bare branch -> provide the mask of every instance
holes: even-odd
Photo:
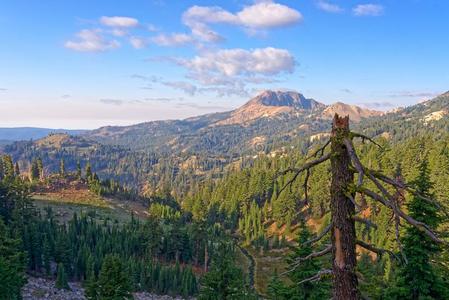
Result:
[[[354,205],[357,209],[356,213],[358,213],[362,211],[363,210],[361,206],[357,204],[357,203],[354,198],[350,193],[346,193],[345,196],[349,198],[350,200]]]
[[[358,178],[357,187],[360,187],[363,183],[364,173],[364,169],[357,155],[352,143],[349,139],[344,139],[344,143],[346,147],[349,157],[350,155],[351,160],[353,163],[355,168],[358,172]]]
[[[282,273],[281,275],[284,275],[293,271],[303,262],[311,259],[323,256],[330,253],[332,250],[332,245],[328,245],[327,247],[320,251],[310,253],[310,254],[304,257],[297,258],[294,263],[290,265],[290,269]]]
[[[306,171],[306,175],[304,181],[303,187],[304,191],[304,197],[307,202],[308,200],[308,182],[310,175],[310,169],[307,169]]]
[[[371,221],[367,219],[356,216],[353,216],[352,219],[356,222],[365,224],[368,228],[374,227],[373,228],[377,229],[379,227],[376,224]]]
[[[444,243],[444,241],[438,238],[435,232],[426,224],[422,222],[416,220],[405,213],[398,207],[390,202],[391,201],[366,188],[361,188],[357,191],[364,194],[388,207],[393,210],[396,215],[403,219],[408,223],[421,230],[435,242],[438,243]]]
[[[330,223],[329,225],[325,227],[323,231],[316,237],[303,243],[303,245],[313,244],[314,243],[322,239],[326,234],[330,232],[332,226]]]
[[[313,276],[303,280],[297,283],[299,285],[308,282],[315,282],[319,281],[324,277],[327,275],[332,275],[332,270],[328,269],[324,269],[326,270],[320,270],[317,274]]]
[[[447,216],[449,217],[449,212],[439,203],[435,200],[431,198],[427,197],[420,192],[415,189],[412,185],[404,183],[404,182],[396,180],[385,175],[378,171],[372,170],[367,170],[367,172],[371,173],[374,177],[386,183],[391,185],[396,188],[405,190],[415,196],[420,198],[421,199],[434,205],[439,209]]]
[[[278,193],[278,195],[288,186],[292,184],[302,172],[322,163],[327,160],[330,159],[331,155],[330,153],[325,155],[324,155],[318,159],[315,160],[304,164],[302,167],[298,168],[290,168],[280,173],[278,176],[283,175],[284,175],[291,172],[295,172],[295,174],[293,178],[288,181]]]
[[[392,251],[390,250],[379,248],[360,240],[358,240],[357,239],[356,244],[365,249],[372,252],[378,254],[376,255],[382,256],[385,254],[391,255],[390,256],[390,257],[399,261],[400,261],[399,257]]]
[[[307,158],[308,159],[312,158],[313,157],[317,157],[317,156],[320,152],[320,157],[324,155],[324,152],[327,146],[330,145],[331,141],[330,138],[324,145],[315,151],[312,155]]]
[[[379,147],[381,149],[383,149],[383,147],[379,144],[376,142],[371,138],[365,135],[358,133],[351,132],[352,137],[356,137],[361,138],[363,143],[364,143],[366,139],[367,140]]]
[[[399,228],[400,224],[400,220],[399,216],[394,213],[395,227],[395,236],[396,242],[400,251],[401,255],[406,263],[408,263],[407,257],[406,256],[403,250],[403,246],[400,240],[400,233]]]

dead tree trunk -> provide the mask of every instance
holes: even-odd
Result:
[[[331,194],[331,205],[332,227],[331,232],[333,265],[332,269],[333,277],[333,299],[340,300],[346,300],[359,299],[360,297],[357,287],[358,283],[355,271],[356,263],[356,240],[355,223],[352,217],[355,215],[355,206],[350,197],[354,200],[355,193],[350,191],[350,187],[354,182],[354,177],[353,172],[350,168],[351,164],[351,159],[344,143],[344,139],[350,139],[349,122],[348,116],[343,118],[336,115],[333,122],[331,137],[331,167],[332,171]]]
[[[336,114],[334,118],[330,140],[312,154],[300,168],[288,168],[279,174],[284,175],[293,172],[293,177],[284,186],[279,193],[296,181],[302,173],[306,173],[303,185],[304,189],[305,203],[308,197],[308,181],[311,169],[318,165],[330,160],[332,172],[331,189],[331,224],[317,237],[313,238],[304,244],[311,244],[320,240],[330,232],[332,245],[323,250],[311,253],[305,257],[298,258],[290,265],[290,269],[282,274],[289,273],[299,266],[302,262],[332,253],[332,270],[325,269],[308,278],[301,280],[298,284],[318,281],[330,275],[333,279],[333,300],[357,300],[362,297],[358,289],[358,282],[356,274],[356,245],[380,255],[388,254],[397,259],[397,257],[392,250],[378,248],[361,240],[357,240],[355,229],[355,222],[361,222],[372,226],[372,221],[355,216],[362,211],[354,199],[357,192],[362,198],[366,196],[388,208],[392,211],[396,227],[396,238],[400,249],[402,249],[399,239],[399,227],[401,219],[422,231],[436,243],[444,243],[437,232],[433,231],[428,225],[409,216],[402,210],[395,196],[391,195],[387,188],[393,188],[399,193],[407,192],[428,202],[439,209],[443,209],[437,202],[424,196],[410,185],[397,178],[391,178],[383,174],[381,170],[371,170],[362,164],[353,145],[353,138],[361,138],[363,142],[367,140],[383,149],[380,145],[370,138],[362,134],[350,132],[349,127],[349,117],[340,117]],[[368,189],[364,184],[364,180],[368,180],[376,186],[375,190]],[[354,173],[358,173],[357,184],[354,183]],[[330,144],[331,150],[326,155],[325,150]],[[307,161],[312,157],[316,157],[314,161]]]

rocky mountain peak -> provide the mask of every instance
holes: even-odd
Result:
[[[292,107],[290,108],[299,109],[312,110],[318,108],[324,107],[324,104],[318,102],[312,99],[308,99],[301,94],[297,92],[291,91],[278,91],[266,90],[261,93],[252,99],[246,104],[253,105],[276,106],[276,107],[281,106]]]

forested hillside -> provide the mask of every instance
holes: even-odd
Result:
[[[284,111],[269,117],[261,117],[247,123],[215,126],[195,136],[177,135],[177,142],[185,137],[194,148],[177,148],[154,151],[125,146],[122,133],[116,144],[85,136],[53,134],[41,140],[17,142],[4,147],[0,167],[1,217],[6,249],[4,256],[12,273],[9,285],[18,295],[25,274],[53,279],[61,289],[67,288],[67,281],[81,281],[90,299],[107,299],[113,292],[105,281],[112,271],[121,284],[120,295],[126,298],[139,291],[214,299],[211,289],[231,299],[254,299],[261,295],[271,299],[320,299],[331,295],[330,260],[325,257],[299,264],[303,258],[329,253],[331,240],[327,235],[331,218],[331,162],[324,160],[312,170],[299,174],[287,170],[296,170],[317,158],[329,156],[325,148],[331,124],[324,119]],[[449,97],[447,93],[430,101],[380,116],[363,119],[351,127],[362,134],[354,145],[361,164],[381,178],[399,178],[408,184],[396,205],[437,232],[447,242],[448,219],[445,212],[449,207],[449,120],[448,115]],[[354,233],[359,239],[357,249],[359,288],[363,296],[372,299],[409,299],[410,281],[428,290],[429,299],[446,299],[448,288],[447,248],[427,239],[422,231],[406,223],[398,224],[395,212],[357,190],[353,190],[358,215]],[[49,191],[63,194],[69,187],[89,192],[91,203],[82,203],[93,210],[72,210],[61,219],[56,217],[52,207],[43,210],[36,196],[49,195]],[[138,203],[139,218],[133,212],[129,219],[103,218],[95,199],[112,199],[117,203],[128,201]],[[261,138],[252,148],[232,148],[243,141],[254,138],[253,128],[263,129],[270,140]],[[395,192],[394,188],[384,189],[371,182],[362,185],[364,189],[386,195]],[[210,134],[218,142],[207,147],[196,139],[205,139]],[[355,177],[361,173],[357,163],[351,170]],[[221,149],[227,136],[231,148]],[[290,132],[288,139],[280,133],[279,128]],[[427,198],[412,194],[409,189],[417,190]],[[302,131],[302,127],[311,125],[312,131]],[[317,104],[309,113],[324,108]],[[307,242],[319,237],[324,239],[314,243]],[[428,274],[430,280],[414,274]],[[309,277],[320,275],[309,283]]]

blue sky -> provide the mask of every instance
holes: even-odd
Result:
[[[363,1],[343,0],[237,1],[99,0],[53,1],[47,0],[3,0],[0,5],[0,105],[0,127],[29,126],[75,128],[93,128],[105,125],[123,125],[152,120],[182,118],[211,112],[229,110],[239,106],[263,89],[284,89],[295,90],[326,104],[338,101],[384,110],[413,104],[449,90],[449,1],[435,0],[403,0]]]

